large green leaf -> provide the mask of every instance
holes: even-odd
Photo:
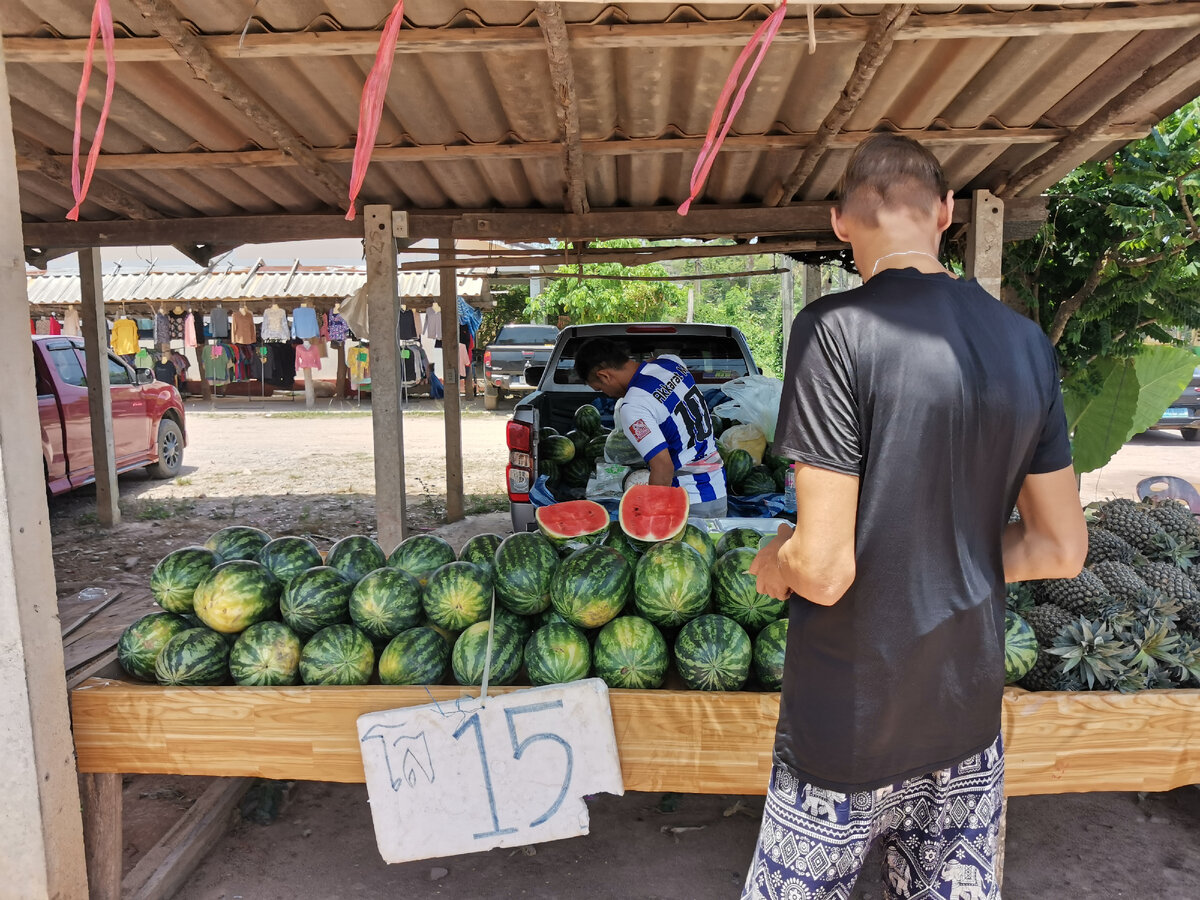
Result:
[[[1069,427],[1073,435],[1072,445],[1075,469],[1081,474],[1104,466],[1122,446],[1132,428],[1138,401],[1139,388],[1137,375],[1133,360],[1104,358],[1096,361],[1084,375],[1070,379],[1063,384],[1064,401]]]
[[[1137,406],[1131,429],[1125,440],[1146,430],[1159,421],[1165,410],[1175,402],[1192,379],[1194,369],[1200,361],[1191,349],[1164,345],[1150,347],[1133,359],[1139,387]]]

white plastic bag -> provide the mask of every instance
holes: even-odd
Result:
[[[631,471],[629,467],[600,460],[596,463],[596,468],[587,485],[585,496],[589,499],[619,499],[623,494],[623,485],[626,475]]]
[[[712,410],[713,414],[745,424],[757,425],[769,442],[773,442],[776,428],[782,392],[782,383],[779,379],[753,374],[724,383],[720,389],[731,399]]]
[[[718,445],[729,453],[738,448],[744,450],[751,456],[756,466],[761,463],[767,447],[767,440],[761,428],[754,424],[740,424],[727,428],[718,439]]]

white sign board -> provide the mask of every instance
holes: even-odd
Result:
[[[378,846],[384,861],[394,863],[549,841],[588,834],[589,816],[582,796],[600,792],[624,794],[606,684],[597,678],[525,690],[479,700],[471,698],[367,714],[356,720]]]

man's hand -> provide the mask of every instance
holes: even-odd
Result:
[[[758,592],[785,602],[791,593],[791,589],[783,575],[779,562],[779,553],[783,546],[793,535],[793,528],[785,523],[779,526],[776,537],[758,552],[749,569],[749,574],[756,575],[756,588]]]

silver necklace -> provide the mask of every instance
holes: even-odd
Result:
[[[901,251],[890,253],[878,258],[872,270],[872,277],[876,274],[880,263],[885,260],[894,257],[906,255],[922,255],[931,259],[940,266],[940,260],[934,255],[924,251],[910,250],[908,251]]]

